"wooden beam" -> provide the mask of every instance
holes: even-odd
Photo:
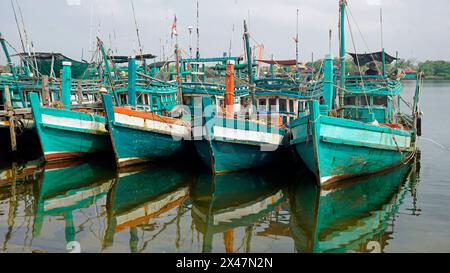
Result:
[[[11,149],[12,152],[16,152],[17,150],[16,134],[15,130],[14,111],[13,107],[12,106],[10,93],[9,86],[5,86],[6,105],[6,108],[9,120],[10,128]]]

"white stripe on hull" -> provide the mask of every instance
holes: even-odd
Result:
[[[321,185],[322,185],[328,181],[334,178],[336,176],[323,176],[325,177],[321,177],[320,180]]]
[[[103,133],[107,133],[107,131],[104,123],[96,121],[91,121],[71,118],[61,117],[51,116],[53,115],[42,114],[42,123],[45,124],[58,126],[62,126],[71,128],[87,130],[100,132]]]
[[[282,135],[278,134],[271,133],[258,131],[245,130],[232,128],[228,128],[219,126],[213,126],[213,133],[214,137],[216,137],[233,140],[258,142],[264,144],[280,145],[282,141],[283,137]]]
[[[369,144],[384,145],[394,147],[405,148],[409,148],[411,144],[411,136],[402,136],[393,134],[367,130],[355,128],[351,128],[339,126],[325,124],[321,124],[321,129],[320,133],[321,137],[334,137],[338,135],[344,139],[348,136],[353,136],[348,140],[358,139],[359,142],[363,144],[365,143]]]
[[[187,127],[182,125],[176,124],[167,123],[162,121],[158,121],[131,116],[123,114],[115,113],[115,121],[122,124],[134,126],[143,128],[143,130],[154,130],[160,132],[166,133],[167,135],[182,136],[189,136],[189,131]]]

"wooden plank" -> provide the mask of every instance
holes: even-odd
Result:
[[[42,81],[42,89],[43,105],[49,105],[50,103],[50,95],[49,84],[49,80],[48,76],[43,76]]]
[[[9,86],[5,86],[4,90],[5,90],[6,101],[6,105],[5,106],[8,114],[10,126],[11,149],[12,153],[17,151],[17,146],[15,128],[14,115],[14,111],[12,106],[10,93]]]

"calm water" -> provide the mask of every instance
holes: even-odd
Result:
[[[216,176],[178,164],[134,168],[118,171],[110,164],[99,164],[97,160],[45,165],[36,160],[14,165],[9,162],[0,162],[0,252],[67,252],[67,244],[79,245],[82,252],[349,252],[358,251],[409,252],[433,252],[450,251],[450,152],[450,82],[426,83],[422,102],[423,118],[423,138],[420,142],[420,156],[413,162],[389,173],[353,181],[345,187],[329,191],[316,189],[310,174],[303,172],[292,174],[284,172],[247,172]],[[411,98],[414,83],[407,83],[404,97]]]

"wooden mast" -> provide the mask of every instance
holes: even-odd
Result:
[[[227,117],[231,117],[231,119],[234,115],[234,98],[235,80],[234,69],[234,65],[232,62],[228,62],[226,66],[226,86],[225,101],[226,113]]]
[[[342,108],[344,104],[344,96],[345,80],[346,76],[345,61],[346,61],[345,56],[346,52],[345,45],[345,14],[346,0],[340,0],[340,19],[339,23],[340,33],[340,71],[341,73],[340,78],[339,103],[339,108]]]
[[[253,107],[256,109],[255,87],[254,82],[254,76],[252,66],[252,53],[249,41],[250,34],[249,34],[246,21],[244,19],[244,38],[246,50],[247,62],[247,69],[249,81],[250,93]]]

